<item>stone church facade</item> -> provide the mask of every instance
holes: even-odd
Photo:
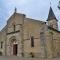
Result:
[[[50,58],[55,57],[60,55],[60,31],[58,29],[58,20],[57,20],[53,11],[51,7],[50,8],[47,20],[46,19],[47,22],[42,21],[33,19],[27,18],[25,14],[21,14],[16,12],[16,8],[15,11],[12,16],[8,19],[6,26],[0,31],[0,54],[2,51],[2,55],[8,56],[15,55],[21,57],[30,57],[34,56],[32,57],[46,58]]]

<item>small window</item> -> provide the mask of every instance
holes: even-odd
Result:
[[[13,25],[14,27],[14,32],[15,30],[15,24]]]
[[[1,50],[3,47],[3,42],[1,40]]]
[[[34,47],[34,39],[32,35],[31,40],[31,47]]]
[[[13,30],[15,32],[16,27],[15,23],[12,24]]]

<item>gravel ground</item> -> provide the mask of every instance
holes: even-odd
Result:
[[[45,59],[33,58],[22,58],[15,56],[0,56],[0,60],[60,60],[60,57],[49,59]]]

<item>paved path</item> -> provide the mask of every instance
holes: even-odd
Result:
[[[60,57],[49,59],[45,59],[33,58],[22,58],[15,56],[0,56],[0,60],[60,60]]]

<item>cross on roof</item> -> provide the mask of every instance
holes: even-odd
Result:
[[[17,12],[17,8],[15,6],[15,12]]]

